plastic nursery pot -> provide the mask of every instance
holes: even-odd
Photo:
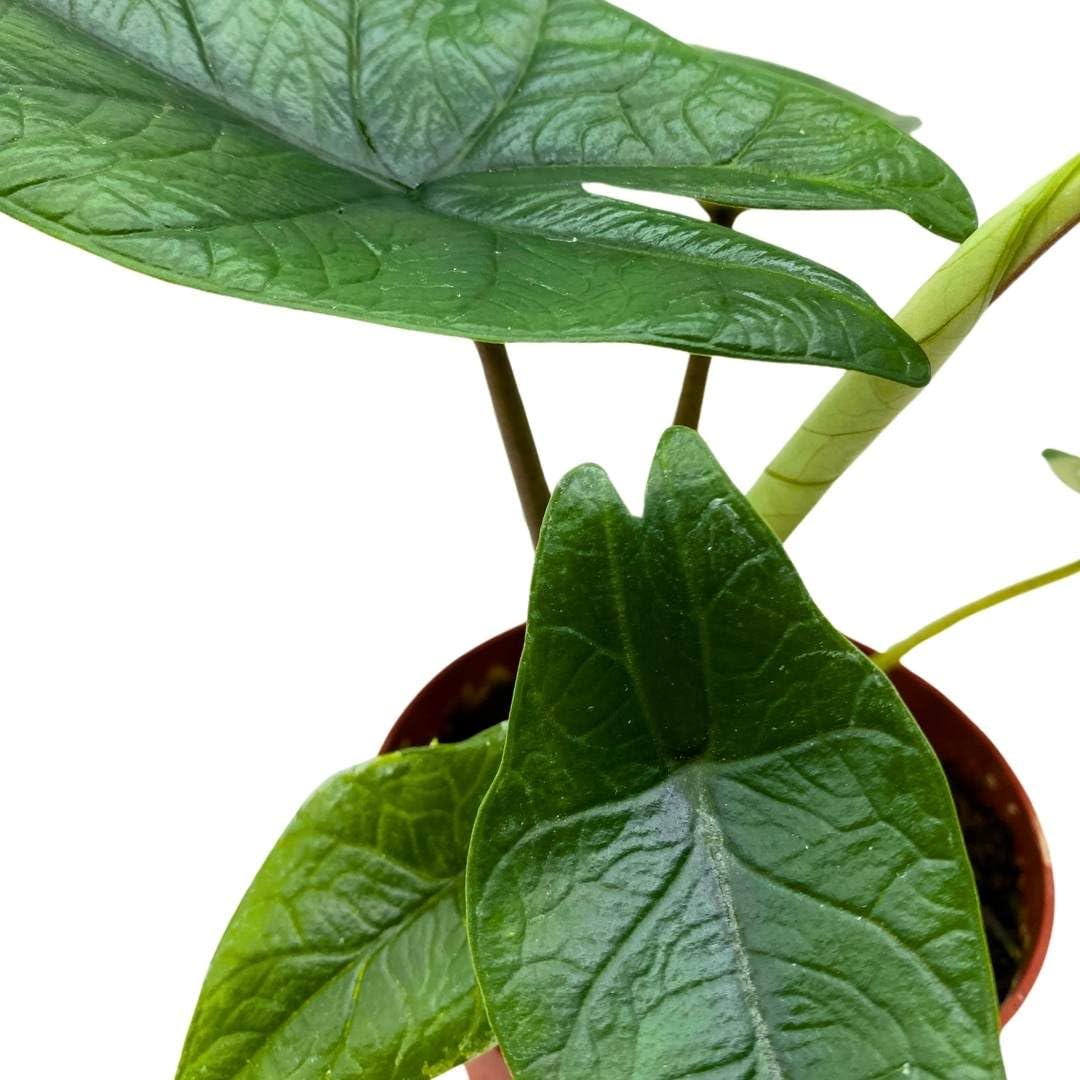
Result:
[[[1045,958],[1051,931],[1054,901],[1053,879],[1047,848],[1032,804],[1011,768],[985,734],[960,710],[932,686],[901,665],[890,676],[939,758],[950,785],[976,876],[1004,1024],[1015,1014],[1033,985]],[[516,627],[480,645],[450,664],[413,699],[387,737],[381,752],[463,739],[506,719],[524,642],[524,627]],[[467,1064],[470,1080],[506,1080],[509,1076],[497,1049]]]

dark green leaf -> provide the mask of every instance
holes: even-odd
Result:
[[[629,515],[600,469],[586,465],[563,482],[551,504],[538,553],[525,652],[512,709],[506,756],[476,823],[468,872],[470,939],[489,1017],[517,1080],[672,1080],[691,1077],[853,1080],[904,1076],[956,1080],[1000,1079],[996,1002],[974,888],[951,799],[940,766],[887,679],[822,618],[777,542],[691,431],[673,428],[659,446],[641,520]]]
[[[497,767],[505,728],[498,727],[465,743],[402,751],[333,777],[307,802],[269,856],[234,917],[211,964],[178,1070],[178,1080],[413,1080],[435,1076],[490,1047],[492,1038],[476,988],[464,928],[464,866],[467,846],[477,807]]]
[[[844,88],[822,79],[762,60],[753,60],[717,50],[706,50],[714,56],[734,65],[746,64],[758,68],[764,68],[791,81],[787,84],[797,90],[808,84],[841,98],[858,109],[869,113],[902,132],[910,134],[921,126],[921,122],[917,117],[898,114]],[[969,222],[970,216],[964,215]]]
[[[1066,485],[1075,491],[1080,491],[1080,457],[1056,449],[1046,449],[1043,455],[1053,471]]]
[[[920,351],[851,282],[789,254],[707,224],[582,193],[586,179],[679,193],[733,206],[897,207],[953,237],[974,225],[970,199],[948,167],[865,104],[791,73],[683,45],[599,0],[432,3],[279,0],[98,3],[87,0],[0,1],[0,209],[47,232],[159,277],[223,293],[398,325],[494,340],[630,340],[756,358],[833,364],[918,384],[928,373]]]

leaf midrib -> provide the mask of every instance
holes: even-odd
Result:
[[[530,42],[529,48],[512,87],[503,96],[489,118],[472,136],[468,138],[451,161],[426,179],[419,187],[435,180],[460,175],[453,171],[473,153],[504,115],[511,102],[521,89],[533,65],[546,28],[550,10],[550,0],[543,0],[542,8],[537,19],[535,33]]]
[[[609,517],[616,516],[628,521],[637,557],[642,560],[645,537],[644,522],[631,517],[620,502],[601,518],[611,569],[611,583],[619,633],[626,662],[625,669],[630,677],[639,706],[652,736],[658,761],[667,773],[666,784],[685,800],[690,811],[693,831],[692,843],[701,843],[713,870],[712,875],[719,904],[732,930],[737,973],[745,1006],[749,1015],[756,1045],[762,1049],[758,1059],[773,1080],[785,1080],[761,1007],[760,995],[755,983],[731,891],[726,846],[721,830],[717,829],[715,838],[710,839],[702,826],[710,809],[708,788],[700,779],[701,763],[675,768],[661,737],[641,678],[628,619],[629,608],[625,576],[619,572],[620,563],[611,532]],[[701,624],[700,612],[695,608],[693,621]],[[703,639],[701,645],[704,665],[707,646]],[[685,566],[683,551],[679,550],[676,558]],[[709,697],[712,702],[711,679]]]
[[[312,147],[293,132],[289,132],[263,119],[251,116],[225,99],[218,99],[200,87],[191,85],[173,73],[163,71],[142,59],[131,56],[114,43],[52,11],[42,11],[29,0],[20,0],[38,17],[58,24],[68,33],[91,42],[97,47],[187,95],[254,128],[264,131],[288,146],[300,151],[325,164],[360,177],[390,191],[400,193],[412,190],[406,185],[389,177],[362,169],[353,162],[337,160],[323,148]],[[207,68],[208,75],[216,86],[216,79]],[[6,14],[7,8],[0,10],[0,16]]]
[[[759,1062],[772,1080],[786,1080],[787,1075],[780,1063],[770,1030],[763,1013],[760,993],[755,982],[749,952],[744,939],[739,915],[731,888],[730,858],[725,834],[720,826],[710,830],[706,827],[711,818],[719,821],[718,811],[708,786],[701,775],[705,765],[692,765],[673,774],[669,786],[679,793],[686,802],[691,815],[693,834],[692,843],[700,844],[710,864],[719,907],[732,933],[736,971],[754,1035],[755,1045],[761,1048]]]

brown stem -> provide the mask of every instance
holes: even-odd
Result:
[[[728,228],[732,228],[737,217],[743,212],[743,208],[732,207],[701,200],[700,204],[709,216],[711,222]]]
[[[475,344],[480,356],[498,425],[517,490],[519,499],[534,545],[537,543],[544,514],[550,499],[550,492],[545,478],[529,423],[505,345],[476,341]]]
[[[674,425],[688,427],[696,430],[699,426],[705,391],[711,364],[711,357],[693,353],[689,358],[674,419]],[[737,217],[742,212],[742,208],[731,207],[705,201],[701,201],[701,205],[708,215],[712,223],[728,228],[732,228]]]
[[[705,391],[712,358],[707,355],[690,355],[688,362],[674,419],[674,425],[697,429],[699,425]]]

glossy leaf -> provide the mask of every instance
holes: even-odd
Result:
[[[822,79],[779,65],[758,59],[753,60],[717,50],[707,50],[714,56],[732,64],[746,64],[756,68],[765,68],[781,76],[789,78],[795,86],[800,88],[808,83],[818,88],[841,98],[861,111],[867,112],[900,131],[910,134],[921,126],[921,121],[916,117],[896,113],[846,89]]]
[[[28,223],[118,262],[173,281],[238,296],[397,325],[493,340],[629,340],[748,357],[850,366],[916,384],[926,378],[925,359],[861,291],[840,276],[730,230],[582,192],[585,180],[672,192],[739,206],[896,207],[950,236],[962,236],[975,224],[969,197],[950,170],[870,105],[795,73],[686,46],[599,0],[434,2],[255,0],[240,5],[219,0],[0,0],[0,208]]]
[[[1046,449],[1043,455],[1054,472],[1068,487],[1075,491],[1080,491],[1080,457],[1056,449]]]
[[[923,347],[936,373],[980,320],[992,302],[1043,253],[1080,221],[1080,157],[1075,158],[1034,186],[977,230],[918,291],[896,319]],[[750,492],[751,502],[781,538],[786,538],[854,461],[916,396],[917,391],[854,374],[844,376],[821,402],[767,468]]]
[[[330,779],[305,805],[271,853],[234,916],[214,958],[192,1022],[177,1075],[179,1080],[415,1080],[435,1076],[490,1047],[492,1038],[475,985],[464,928],[464,871],[467,846],[477,807],[494,774],[503,745],[503,726],[463,743],[409,750],[386,756]]]
[[[489,1017],[516,1080],[673,1080],[692,1077],[845,1080],[911,1076],[972,1080],[1001,1077],[995,996],[971,873],[947,785],[935,757],[887,679],[818,613],[769,528],[759,520],[692,431],[673,428],[658,448],[641,520],[630,516],[601,470],[586,465],[563,481],[549,509],[538,553],[524,656],[513,702],[505,758],[477,819],[468,867],[469,934]]]

